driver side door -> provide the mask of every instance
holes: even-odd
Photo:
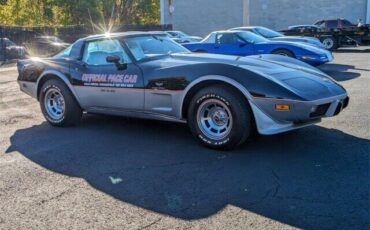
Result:
[[[253,55],[254,51],[253,44],[250,44],[244,41],[240,38],[234,33],[218,33],[216,36],[215,48],[214,49],[216,54],[224,54],[240,56],[244,56]]]
[[[72,68],[71,66],[71,71],[76,93],[82,106],[88,110],[98,111],[111,110],[127,110],[132,111],[143,110],[144,106],[144,87],[142,71],[137,65],[132,62],[129,56],[118,39],[107,38],[105,39],[87,42],[84,46],[82,61]],[[118,56],[121,63],[127,63],[127,68],[123,69],[119,69],[116,64],[107,62],[107,56]]]

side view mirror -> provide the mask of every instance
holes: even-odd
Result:
[[[120,59],[121,58],[115,55],[110,55],[106,57],[106,61],[109,63],[119,63]]]
[[[118,56],[114,55],[110,55],[106,57],[107,64],[108,63],[114,63],[116,66],[118,70],[123,70],[127,69],[127,63],[122,63],[119,61],[122,59]]]

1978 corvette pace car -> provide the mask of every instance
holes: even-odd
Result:
[[[77,41],[64,51],[52,58],[23,60],[18,62],[19,77],[18,79],[21,90],[38,99],[45,119],[55,126],[67,126],[76,124],[81,118],[83,112],[107,114],[186,122],[197,139],[208,147],[222,149],[231,149],[243,143],[248,137],[255,126],[260,134],[268,135],[288,131],[317,123],[324,117],[334,116],[347,106],[349,100],[345,89],[319,70],[295,59],[278,55],[267,55],[244,57],[209,54],[191,53],[186,49],[169,39],[144,32],[129,32],[116,34],[91,36]]]

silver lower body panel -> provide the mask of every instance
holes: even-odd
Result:
[[[313,101],[298,101],[279,99],[258,98],[250,101],[250,103],[255,119],[258,131],[261,135],[271,135],[288,131],[305,127],[319,123],[322,118],[336,116],[343,108],[344,101],[349,97],[345,94],[336,96]],[[291,106],[289,111],[279,111],[275,110],[275,104],[282,104]],[[327,105],[327,109],[317,116],[313,116],[314,112],[322,105]]]

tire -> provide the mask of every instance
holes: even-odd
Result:
[[[287,56],[292,58],[296,58],[295,57],[294,53],[288,50],[284,49],[280,49],[273,51],[272,54],[282,55],[283,56]]]
[[[335,37],[330,36],[329,37],[325,37],[321,38],[321,41],[327,50],[334,50],[338,48],[338,43],[337,39],[333,38]]]
[[[51,125],[59,127],[66,127],[76,125],[81,119],[82,115],[82,111],[79,105],[74,97],[66,85],[62,81],[53,79],[45,82],[42,87],[40,93],[39,100],[41,109],[43,114],[45,118]]]
[[[235,148],[245,142],[252,130],[252,113],[249,104],[237,93],[232,88],[221,85],[217,85],[201,89],[191,100],[188,111],[188,123],[193,136],[204,145],[212,149],[225,150],[229,150]]]

